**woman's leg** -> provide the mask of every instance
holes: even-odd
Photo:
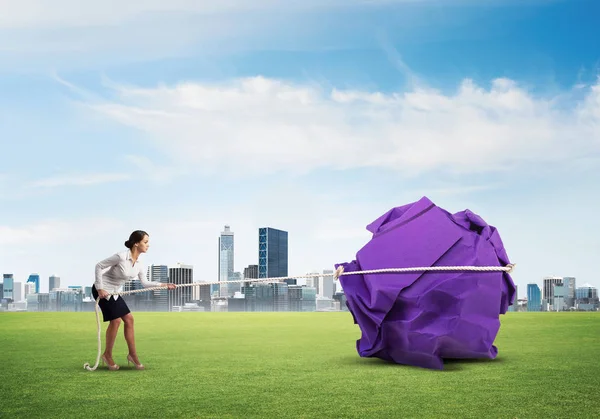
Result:
[[[138,364],[140,363],[137,357],[136,349],[135,345],[134,326],[134,319],[132,314],[128,312],[128,314],[122,317],[124,323],[124,335],[128,346],[129,354],[132,358],[135,363]]]
[[[104,354],[109,362],[112,362],[111,366],[115,363],[112,358],[112,352],[121,320],[122,319],[118,318],[110,321],[109,325],[106,331],[106,344]]]

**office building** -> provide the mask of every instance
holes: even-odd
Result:
[[[218,296],[227,297],[228,293],[228,286],[227,281],[232,280],[234,272],[234,234],[231,230],[229,225],[224,225],[224,231],[222,231],[218,240],[219,253],[218,254],[218,281],[224,284],[213,285],[212,290],[212,294]]]
[[[569,309],[573,308],[575,306],[576,294],[576,277],[563,277],[564,297],[564,303],[566,308]]]
[[[193,284],[193,266],[179,263],[173,267],[169,267],[169,282],[178,285],[189,284]],[[182,307],[187,303],[191,303],[193,300],[192,286],[186,286],[184,287],[179,287],[173,290],[168,291],[169,303],[169,311],[173,310],[173,306]]]
[[[258,265],[249,265],[248,267],[244,268],[244,278],[253,279],[257,279],[258,277]]]
[[[14,298],[13,297],[14,302],[19,302],[24,301],[23,293],[22,288],[22,283],[20,282],[14,282],[13,290],[13,294]]]
[[[544,303],[548,306],[550,310],[555,311],[551,307],[554,303],[554,285],[563,286],[563,278],[556,276],[549,276],[543,278],[542,298]]]
[[[60,277],[56,276],[57,275],[53,275],[49,277],[49,291],[51,291],[57,288],[60,288]]]
[[[259,228],[259,278],[275,278],[288,276],[288,232],[269,227]]]
[[[38,274],[35,273],[30,275],[27,281],[27,283],[33,283],[35,286],[35,293],[40,293],[40,279],[39,274]]]
[[[35,284],[33,283],[25,283],[24,286],[24,291],[25,297],[24,295],[25,300],[27,300],[27,296],[31,294],[36,294],[35,289]]]
[[[153,265],[149,266],[147,272],[147,279],[152,282],[169,283],[169,270],[167,265]],[[153,310],[156,311],[169,311],[169,290],[165,288],[166,289],[152,290]]]
[[[538,312],[542,310],[542,302],[541,291],[538,285],[534,283],[527,284],[527,311]]]
[[[576,289],[576,306],[577,310],[589,311],[593,311],[598,310],[600,303],[598,293],[598,289],[587,283],[581,287]]]
[[[319,292],[318,293],[319,296],[327,298],[332,299],[334,294],[334,289],[333,270],[323,270],[323,276],[318,278],[319,282],[318,287]]]
[[[12,301],[14,301],[14,279],[13,274],[3,274],[3,288],[1,296],[0,294],[0,299],[4,299]]]

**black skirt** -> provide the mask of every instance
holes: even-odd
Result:
[[[130,312],[130,310],[122,296],[120,296],[116,299],[112,295],[108,301],[104,298],[100,299],[98,304],[102,312],[104,323],[124,316]],[[98,293],[94,284],[92,288],[92,294],[95,301],[98,297]]]

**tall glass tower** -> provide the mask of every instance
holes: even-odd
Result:
[[[224,282],[234,278],[234,234],[230,229],[230,225],[225,225],[224,229],[219,238],[219,282]],[[219,293],[219,296],[226,297],[228,294],[227,284],[225,283],[220,286],[216,285],[211,285],[211,294]]]
[[[527,284],[527,311],[532,312],[536,312],[541,311],[541,300],[542,298],[541,291],[538,285],[534,283]]]
[[[28,279],[27,282],[28,283],[34,283],[35,285],[35,293],[39,294],[40,292],[40,279],[39,274],[31,274]]]
[[[14,279],[13,274],[3,274],[3,291],[0,295],[0,299],[4,298],[14,300]]]
[[[268,227],[259,228],[259,278],[288,277],[288,232]]]

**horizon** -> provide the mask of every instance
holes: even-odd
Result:
[[[450,214],[469,209],[497,228],[515,270],[511,275],[522,297],[529,283],[541,284],[545,276],[575,277],[578,287],[586,283],[600,289],[600,273],[594,263],[599,252],[600,168],[600,32],[593,10],[600,10],[593,0],[557,0],[493,1],[483,5],[473,0],[417,0],[304,2],[301,6],[259,0],[250,5],[237,1],[220,4],[204,1],[134,1],[119,7],[95,0],[78,9],[71,1],[8,0],[1,5],[0,36],[11,42],[0,46],[0,128],[3,159],[0,168],[0,273],[11,273],[24,285],[32,272],[40,274],[40,290],[47,289],[49,275],[59,275],[62,285],[92,286],[95,263],[121,250],[132,230],[142,229],[150,234],[150,248],[143,265],[194,265],[194,279],[218,280],[218,237],[226,224],[235,235],[234,271],[258,263],[258,227],[272,227],[289,232],[289,277],[332,268],[336,263],[351,262],[371,237],[365,226],[389,210],[427,197]]]

